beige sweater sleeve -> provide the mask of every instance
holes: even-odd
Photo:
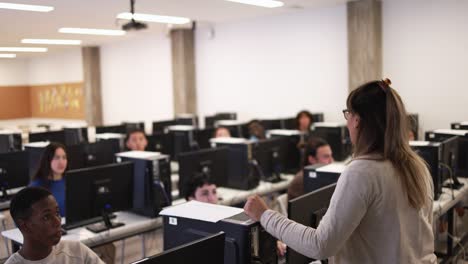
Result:
[[[342,174],[338,182],[328,210],[322,219],[317,229],[305,226],[290,220],[278,213],[268,210],[261,215],[261,225],[271,234],[285,243],[294,250],[308,257],[316,259],[325,259],[334,255],[343,245],[359,224],[367,210],[371,187],[364,177],[360,177],[359,171],[353,173],[348,167]]]

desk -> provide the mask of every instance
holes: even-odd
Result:
[[[456,190],[454,189],[452,194],[452,189],[448,188],[442,188],[442,193],[437,201],[434,201],[433,206],[434,223],[437,218],[447,213],[448,227],[448,233],[454,234],[454,206],[468,196],[468,178],[464,178],[458,177],[459,181],[464,184],[460,189]],[[458,253],[462,248],[458,245],[453,248],[453,239],[449,236],[447,239],[447,254],[441,254],[437,253],[438,257],[442,257],[442,263],[450,263],[452,257]],[[465,234],[461,239],[460,242],[462,245],[468,241],[468,235]]]
[[[219,204],[230,206],[239,204],[246,201],[249,196],[256,194],[260,196],[263,196],[277,192],[285,191],[295,176],[291,174],[282,174],[281,177],[284,180],[276,183],[260,181],[258,186],[256,188],[249,190],[245,190],[235,189],[223,187],[217,187],[217,194],[220,199]],[[181,202],[185,202],[185,199],[182,198],[173,200],[173,205],[180,204]],[[175,198],[179,197],[179,191],[175,189],[172,193],[172,197]],[[175,177],[170,177],[173,179]]]
[[[62,236],[62,240],[68,240],[79,241],[91,248],[112,242],[152,231],[162,226],[162,218],[150,218],[142,216],[129,212],[116,212],[116,221],[125,223],[126,225],[98,233],[94,233],[88,230],[84,227],[75,228],[75,229],[68,230],[66,235]],[[19,245],[23,244],[23,237],[18,228],[13,229],[1,232],[2,236],[12,241],[13,244]]]
[[[255,188],[250,190],[241,190],[222,187],[218,187],[217,190],[218,195],[222,198],[219,204],[226,205],[234,205],[239,204],[246,201],[249,196],[254,195],[264,196],[270,194],[286,190],[293,179],[295,175],[287,174],[281,175],[282,181],[275,183],[260,181],[259,185]]]

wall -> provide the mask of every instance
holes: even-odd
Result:
[[[81,82],[83,81],[83,69],[82,62],[81,47],[76,47],[76,48],[65,51],[48,54],[40,57],[30,59],[28,65],[28,70],[29,74],[28,81],[30,85],[56,84],[60,83]]]
[[[199,114],[204,115],[220,111],[237,111],[242,119],[246,120],[255,117],[267,118],[293,116],[302,108],[325,112],[325,119],[333,121],[343,121],[341,110],[345,107],[348,82],[346,13],[346,5],[335,6],[335,7],[301,11],[290,14],[265,17],[234,23],[219,24],[214,26],[215,36],[210,39],[208,27],[201,27],[196,34],[196,63]]]
[[[27,85],[29,82],[28,77],[29,79],[28,72],[28,59],[13,58],[15,59],[0,59],[0,86],[20,86]]]
[[[122,121],[146,121],[147,127],[151,121],[173,118],[174,113],[173,106],[172,77],[170,39],[162,33],[159,35],[138,37],[131,40],[101,46],[101,65],[103,108],[104,124],[120,123]]]
[[[27,86],[5,86],[0,88],[0,120],[5,119],[26,118],[31,116],[30,95],[30,88]]]
[[[466,29],[468,22],[468,1],[451,0],[439,1],[430,0],[426,1],[383,1],[383,62],[384,75],[391,79],[393,83],[393,87],[399,91],[403,98],[409,111],[419,113],[420,123],[424,130],[449,127],[451,121],[461,121],[468,120],[468,89],[466,74],[468,67],[468,37]]]

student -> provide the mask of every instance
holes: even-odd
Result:
[[[258,120],[252,120],[247,124],[249,136],[249,139],[253,141],[257,141],[261,140],[266,139],[265,130],[264,128]]]
[[[321,259],[332,258],[334,263],[436,263],[437,259],[434,253],[434,239],[432,227],[432,204],[433,200],[432,181],[424,162],[410,147],[408,141],[406,111],[401,99],[397,92],[390,87],[390,81],[373,81],[365,84],[350,93],[347,100],[347,109],[343,111],[354,148],[354,157],[340,177],[326,213],[316,229],[304,226],[288,219],[280,214],[268,209],[264,201],[257,196],[250,197],[244,208],[246,213],[255,220],[260,220],[263,227],[274,236],[280,239],[297,252],[312,258]]]
[[[56,142],[51,142],[45,149],[40,160],[39,166],[29,186],[38,186],[43,187],[49,190],[55,198],[59,206],[61,216],[65,216],[66,211],[65,204],[65,181],[63,175],[67,168],[67,158],[66,149],[63,144]]]
[[[16,194],[11,201],[10,212],[15,223],[18,227],[22,234],[24,239],[23,245],[20,250],[9,257],[5,264],[13,264],[20,263],[24,264],[41,263],[80,264],[99,264],[104,263],[93,251],[78,241],[61,240],[62,233],[61,228],[61,219],[57,202],[50,192],[46,189],[38,187],[27,187]]]
[[[217,194],[216,185],[212,182],[205,176],[195,176],[190,181],[187,186],[187,192],[184,198],[188,201],[193,200],[209,203],[216,204],[218,203],[218,198]]]
[[[217,127],[215,130],[213,137],[215,138],[224,137],[229,137],[227,138],[231,137],[230,131],[225,127]]]
[[[129,131],[126,136],[125,141],[126,146],[129,150],[140,151],[145,151],[146,147],[147,147],[148,143],[146,136],[143,130],[138,129],[134,129],[134,130]]]
[[[332,150],[329,144],[324,140],[320,138],[314,137],[310,137],[307,143],[306,150],[306,165],[323,164],[331,164],[334,160],[332,154]],[[288,188],[288,200],[290,200],[300,196],[304,194],[304,185],[303,170],[299,171],[291,182]]]
[[[303,110],[296,115],[296,125],[298,130],[307,134],[310,132],[311,128],[310,128],[313,122],[313,118],[312,114],[309,111]]]

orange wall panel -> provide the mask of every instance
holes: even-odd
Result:
[[[83,119],[85,119],[84,102],[84,94],[83,83],[65,83],[61,84],[56,84],[36,86],[30,86],[30,97],[32,117],[47,118]]]
[[[30,90],[29,86],[10,86],[6,87],[0,87],[0,119],[6,119],[27,118],[31,116]]]

